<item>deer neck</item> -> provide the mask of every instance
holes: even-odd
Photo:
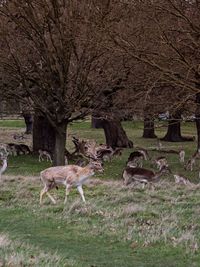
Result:
[[[159,181],[161,177],[163,174],[163,170],[161,169],[160,171],[155,173],[155,175],[153,179],[155,181]]]
[[[3,161],[3,164],[0,170],[1,175],[6,169],[7,167],[7,160],[5,158]]]

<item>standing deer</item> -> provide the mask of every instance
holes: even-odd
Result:
[[[40,173],[41,181],[43,182],[44,186],[45,187],[41,190],[40,197],[40,204],[42,204],[42,200],[44,195],[46,194],[55,205],[56,201],[50,194],[49,191],[59,185],[61,185],[65,186],[66,190],[64,204],[67,202],[67,197],[70,191],[73,186],[76,186],[80,194],[83,201],[85,203],[85,199],[82,187],[82,184],[90,177],[94,175],[95,171],[103,172],[103,168],[100,162],[90,162],[87,166],[83,167],[82,167],[76,165],[60,166],[47,168]]]
[[[1,180],[1,175],[4,173],[7,168],[7,157],[5,156],[6,157],[2,156],[1,156],[0,160],[1,159],[3,164],[2,165],[0,168],[0,178]]]
[[[185,152],[182,148],[179,152],[179,157],[180,163],[184,163],[185,159]]]
[[[200,158],[200,150],[198,149],[191,157],[186,163],[185,165],[185,169],[188,170],[193,171],[193,166],[194,166],[196,162],[197,161],[195,160]]]
[[[52,162],[52,160],[50,152],[46,150],[39,149],[38,151],[39,155],[39,159],[38,157],[39,161],[40,162],[44,160],[44,157],[46,157],[46,160]]]

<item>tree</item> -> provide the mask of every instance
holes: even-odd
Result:
[[[95,3],[91,0],[84,1],[84,3],[69,0],[61,1],[62,0],[21,1],[15,0],[6,2],[0,9],[1,19],[1,37],[3,37],[3,42],[0,56],[1,72],[9,76],[5,85],[8,93],[15,97],[22,98],[26,95],[32,100],[35,109],[39,111],[46,118],[53,128],[55,133],[54,161],[54,165],[59,165],[64,164],[64,152],[66,141],[66,131],[68,123],[84,117],[94,108],[100,90],[105,86],[98,77],[98,73],[104,73],[105,64],[112,55],[107,52],[106,44],[108,43],[105,29],[109,26],[110,6],[110,1],[99,1]]]
[[[200,8],[199,1],[173,0],[168,0],[164,1],[149,1],[127,2],[129,9],[127,20],[116,26],[112,36],[119,49],[125,52],[134,60],[142,63],[160,75],[159,82],[170,85],[171,91],[168,95],[175,96],[177,91],[181,92],[179,99],[174,99],[174,105],[172,105],[169,111],[174,114],[183,105],[188,102],[188,99],[193,98],[196,94],[196,102],[198,102],[199,86],[198,88],[200,73],[199,63],[200,59],[200,16],[199,18]],[[196,110],[197,124],[197,133],[200,134],[198,119],[199,114],[198,105]],[[123,34],[121,28],[123,28]],[[200,139],[198,135],[198,140]]]

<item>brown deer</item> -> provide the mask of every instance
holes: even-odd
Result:
[[[125,186],[126,185],[128,185],[133,182],[138,182],[143,183],[143,185],[148,183],[157,182],[159,181],[161,176],[165,173],[169,173],[171,172],[169,168],[165,166],[163,166],[158,172],[154,172],[150,170],[142,168],[138,168],[126,167],[123,172],[123,177]]]

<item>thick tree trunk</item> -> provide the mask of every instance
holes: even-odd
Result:
[[[196,96],[196,105],[195,118],[197,133],[197,150],[200,149],[200,93],[197,93]]]
[[[66,137],[66,133],[67,125],[68,124],[64,123],[60,125],[59,125],[56,132],[55,141],[55,146],[53,160],[53,165],[56,166],[60,166],[65,165],[65,155]]]
[[[145,119],[144,117],[144,125],[143,136],[141,137],[146,138],[157,138],[156,134],[155,136],[154,120],[151,118],[146,117]]]
[[[46,117],[36,114],[34,115],[33,132],[33,152],[37,154],[39,149],[46,150],[48,151],[53,155],[55,144],[55,134],[56,136],[55,130],[49,122]]]
[[[109,121],[105,119],[104,119],[100,122],[102,123],[102,127],[104,130],[106,141],[107,146],[111,146],[113,149],[117,147],[121,147],[132,148],[133,146],[133,142],[129,140],[127,136],[125,131],[124,131],[120,122],[121,121]]]
[[[181,134],[181,112],[176,112],[172,117],[171,115],[168,124],[168,129],[167,133],[161,140],[165,141],[174,142],[192,141],[193,141],[193,138],[191,137],[182,137]]]
[[[23,115],[25,121],[26,127],[25,135],[26,134],[30,134],[32,133],[33,125],[33,118],[31,114],[29,113],[25,113],[21,114]]]

